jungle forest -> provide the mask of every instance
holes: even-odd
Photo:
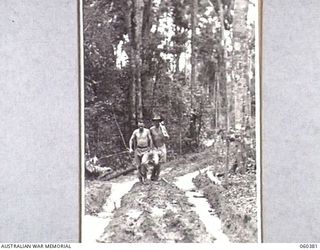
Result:
[[[132,131],[136,128],[138,119],[143,119],[147,127],[151,127],[151,119],[154,114],[161,115],[170,134],[168,145],[168,159],[174,159],[180,155],[197,151],[219,135],[230,136],[235,135],[242,138],[246,148],[254,147],[255,139],[255,3],[248,0],[137,0],[84,0],[84,25],[83,23],[84,41],[85,110],[86,155],[88,159],[95,156],[101,158],[108,156],[107,164],[113,168],[127,168],[128,156],[121,153],[126,149]]]

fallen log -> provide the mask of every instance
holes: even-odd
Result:
[[[119,177],[119,176],[127,174],[134,171],[135,169],[136,171],[136,167],[133,167],[129,168],[125,170],[119,172],[111,173],[113,174],[104,173],[97,178],[98,180],[102,180],[106,181]]]

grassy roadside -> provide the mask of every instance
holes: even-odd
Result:
[[[85,181],[85,214],[88,215],[95,215],[102,211],[103,210],[103,206],[106,202],[107,199],[111,192],[111,184],[101,181],[93,180],[87,181],[89,180]]]
[[[216,212],[222,223],[224,232],[229,238],[231,242],[240,242],[242,243],[257,242],[257,220],[256,197],[256,184],[255,174],[246,172],[246,173],[241,175],[237,173],[237,174],[229,176],[227,185],[224,181],[222,185],[216,185],[210,180],[206,174],[198,175],[194,180],[196,187],[200,189],[208,200],[209,203]]]

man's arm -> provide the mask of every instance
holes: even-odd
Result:
[[[147,136],[148,136],[150,147],[153,148],[153,141],[152,136],[150,130],[148,130]]]
[[[133,150],[133,142],[135,137],[136,131],[134,131],[129,141],[129,152],[132,152]]]

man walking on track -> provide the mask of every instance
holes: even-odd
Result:
[[[167,154],[165,142],[169,137],[169,136],[166,129],[162,123],[161,124],[162,120],[160,116],[157,115],[153,117],[154,127],[153,125],[150,129],[151,136],[153,143],[153,168],[151,176],[151,181],[155,181],[159,179],[160,169],[160,164],[166,162],[166,156]]]
[[[139,121],[138,124],[138,129],[134,130],[129,142],[129,152],[132,153],[133,151],[133,145],[135,149],[134,154],[135,163],[137,167],[138,171],[138,177],[140,182],[142,183],[146,180],[147,176],[147,167],[149,156],[150,147],[151,149],[153,146],[152,139],[150,134],[150,130],[146,128],[144,128],[144,124],[143,121]]]

